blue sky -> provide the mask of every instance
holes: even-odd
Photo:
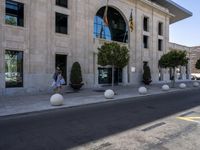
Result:
[[[193,13],[193,16],[184,20],[178,22],[171,25],[170,26],[170,42],[172,42],[188,46],[200,46],[200,0],[172,0],[175,2],[180,5],[189,10]]]

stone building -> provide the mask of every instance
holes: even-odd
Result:
[[[175,79],[180,81],[185,80],[190,80],[191,78],[191,67],[192,63],[191,65],[192,60],[191,55],[191,47],[186,46],[174,43],[169,43],[169,50],[171,51],[176,50],[181,51],[185,51],[187,52],[188,64],[185,66],[180,66],[177,68],[176,69],[175,75],[176,75]],[[169,69],[169,73],[171,77],[172,73]]]
[[[195,66],[198,59],[200,59],[200,46],[196,46],[198,47],[192,47],[191,50],[191,73],[194,74],[200,74],[200,70],[196,69]]]
[[[0,95],[6,95],[15,94],[44,92],[48,90],[51,85],[52,80],[52,76],[57,65],[61,68],[68,86],[71,67],[73,62],[77,61],[81,64],[85,88],[99,86],[111,83],[111,66],[102,67],[97,64],[97,59],[98,47],[105,42],[114,41],[122,45],[127,46],[130,52],[130,61],[128,66],[124,68],[115,69],[115,77],[120,84],[141,84],[143,68],[143,62],[148,62],[151,69],[153,83],[165,81],[169,81],[169,74],[167,70],[162,70],[158,68],[158,61],[161,56],[169,50],[169,25],[191,16],[193,14],[172,1],[166,0],[109,0],[108,15],[109,25],[105,26],[103,19],[106,4],[106,0],[1,0],[0,3]],[[134,30],[131,32],[129,28],[129,19],[132,10],[134,25]]]

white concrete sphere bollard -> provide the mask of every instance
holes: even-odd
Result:
[[[139,93],[145,95],[143,94],[147,94],[147,88],[145,87],[140,87],[138,90]]]
[[[110,99],[114,98],[114,91],[110,89],[109,89],[105,91],[104,94],[104,95],[106,99]]]
[[[50,101],[51,105],[54,106],[59,106],[63,105],[64,99],[64,97],[60,94],[55,94],[51,96]]]
[[[168,85],[163,85],[162,88],[163,91],[169,91],[169,89],[170,89]]]
[[[185,89],[186,88],[186,84],[184,83],[182,83],[178,86],[182,89]]]
[[[194,82],[193,85],[195,87],[199,87],[200,83],[199,85],[199,82]]]

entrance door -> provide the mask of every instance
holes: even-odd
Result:
[[[55,60],[56,64],[55,62],[55,67],[59,67],[61,69],[63,78],[65,79],[67,85],[67,55],[56,54],[56,60],[55,58],[56,62]]]
[[[112,68],[98,68],[99,75],[98,73],[99,84],[111,84],[112,82]],[[119,68],[115,68],[114,73],[114,82],[115,84],[122,83],[122,70],[121,68],[117,69]]]

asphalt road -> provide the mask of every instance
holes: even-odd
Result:
[[[183,91],[166,94],[151,96],[130,99],[126,99],[116,102],[111,102],[73,108],[55,110],[18,116],[13,116],[4,118],[0,118],[0,150],[65,150],[79,146],[87,143],[93,141],[135,128],[139,126],[174,114],[200,105],[200,89],[193,90]]]

